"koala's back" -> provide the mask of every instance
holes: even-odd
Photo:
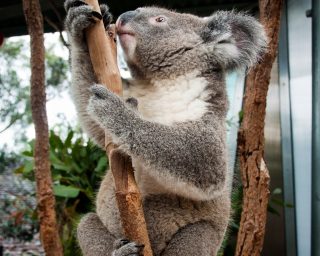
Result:
[[[144,211],[151,243],[155,255],[159,255],[178,231],[188,225],[199,222],[204,221],[209,223],[217,230],[218,236],[223,236],[229,219],[230,211],[230,200],[229,192],[225,192],[213,200],[207,201],[195,201],[171,194],[146,195],[142,194]],[[114,184],[111,172],[108,172],[101,185],[97,198],[97,213],[103,223],[112,234],[116,237],[123,237],[123,233],[121,228],[120,217],[115,198]]]

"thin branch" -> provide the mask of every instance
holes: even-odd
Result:
[[[62,41],[63,45],[67,47],[68,49],[69,45],[66,41],[63,36],[62,31],[57,24],[56,24],[52,21],[46,16],[44,16],[44,20],[53,28],[58,32],[59,32],[61,41]]]
[[[44,43],[43,18],[40,5],[39,0],[23,0],[23,10],[30,36],[30,42],[31,56],[30,60],[31,68],[31,89],[30,91],[32,118],[34,122],[35,132],[34,161],[34,168],[36,184],[37,204],[38,216],[40,224],[40,229],[41,241],[47,256],[63,256],[63,250],[57,227],[57,222],[55,208],[55,198],[52,185],[52,176],[50,167],[49,152],[49,132],[46,108],[45,75],[45,54]]]
[[[4,129],[0,130],[0,133],[3,133],[4,132],[12,126],[21,116],[18,116],[12,120]]]

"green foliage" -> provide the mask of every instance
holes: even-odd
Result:
[[[105,173],[108,166],[108,162],[105,153],[90,141],[84,141],[81,134],[76,134],[70,129],[65,139],[62,139],[52,131],[50,133],[50,154],[51,168],[55,194],[57,203],[56,206],[60,234],[62,238],[65,251],[65,255],[76,255],[73,249],[77,247],[74,235],[74,229],[76,222],[80,219],[81,215],[93,210],[93,201],[94,195],[98,188],[101,180]],[[21,173],[27,180],[34,181],[33,162],[33,156],[34,144],[32,140],[29,144],[29,150],[24,151],[23,154],[26,160],[23,165],[16,169],[16,173]]]
[[[8,148],[4,146],[0,151],[0,175],[4,173],[17,167],[17,166],[21,164],[20,157],[16,154],[12,152],[10,152]]]
[[[46,84],[51,86],[58,87],[64,82],[62,81],[66,81],[68,77],[67,75],[69,70],[69,66],[66,60],[63,58],[54,54],[52,49],[54,47],[50,47],[46,52],[45,56],[46,60]]]
[[[231,201],[232,217],[229,223],[228,229],[225,236],[220,250],[218,254],[218,256],[229,256],[234,255],[234,253],[236,245],[236,239],[239,228],[240,218],[241,218],[242,206],[242,201],[243,193],[242,186],[240,185],[235,185],[233,188],[231,196]]]
[[[27,141],[26,130],[32,121],[31,115],[30,94],[30,58],[25,53],[29,53],[29,40],[23,39],[7,39],[4,44],[0,49],[0,93],[1,101],[0,106],[1,110],[0,115],[0,121],[2,124],[0,129],[0,133],[11,127],[20,132],[15,137],[15,144]],[[67,60],[67,56],[65,57],[58,56],[54,51],[55,45],[50,46],[52,47],[47,47],[45,55],[46,69],[46,77],[47,95],[49,100],[57,96],[60,91],[65,90],[69,79],[69,66]]]
[[[1,179],[0,190],[3,193],[0,193],[0,219],[2,220],[0,223],[0,236],[8,238],[12,238],[25,241],[28,241],[32,239],[34,235],[38,230],[38,222],[35,214],[33,209],[35,209],[36,201],[34,193],[34,188],[30,182],[19,179],[19,177],[15,177],[6,175],[2,175],[0,178]]]
[[[28,99],[29,97],[29,91],[26,84],[22,82],[24,77],[30,75],[26,71],[19,73],[17,70],[24,67],[28,58],[23,54],[25,47],[25,41],[10,42],[8,39],[0,50],[0,93],[1,101],[0,106],[1,110],[0,115],[0,121],[6,125],[3,129],[10,127],[14,122],[20,127],[31,122],[30,104]],[[25,60],[23,63],[17,64],[17,59]]]
[[[238,114],[239,118],[239,124],[241,124],[243,120],[244,113],[242,109],[241,112],[240,110]]]
[[[38,223],[33,211],[23,203],[25,202],[18,197],[14,199],[6,197],[7,198],[2,198],[1,204],[1,215],[6,217],[2,221],[0,225],[1,235],[7,238],[14,238],[19,240],[28,241],[32,240],[33,236],[39,230]]]
[[[271,193],[268,205],[268,212],[269,212],[278,216],[280,216],[279,210],[279,206],[281,208],[284,207],[291,208],[295,207],[291,204],[283,201],[282,198],[282,189],[280,188],[275,188]]]

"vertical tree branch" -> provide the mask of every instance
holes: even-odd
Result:
[[[130,157],[116,148],[106,133],[105,146],[108,156],[112,173],[114,178],[116,199],[120,214],[122,226],[125,236],[129,239],[145,245],[143,252],[144,256],[152,256],[153,254],[147,230],[143,209],[141,196],[134,177],[134,172]],[[98,82],[104,84],[108,89],[121,96],[122,94],[122,84],[119,70],[117,64],[116,44],[114,38],[116,32],[114,24],[110,26],[108,32],[108,38],[104,28],[103,21],[100,20],[93,26],[86,30],[86,36],[90,57]],[[93,6],[96,11],[100,12],[98,0],[84,0],[89,4]]]
[[[282,8],[282,0],[259,0],[260,12],[260,20],[264,27],[269,40],[268,50],[259,64],[254,68],[250,72],[247,76],[243,110],[244,114],[242,123],[238,135],[238,147],[240,159],[241,174],[243,185],[243,208],[237,242],[236,253],[237,256],[244,255],[260,255],[263,245],[267,212],[267,207],[269,196],[269,173],[263,159],[264,151],[264,125],[266,106],[266,100],[270,79],[272,66],[277,54],[279,29],[280,27],[280,16]]]
[[[39,2],[38,0],[23,0],[23,9],[30,36],[31,52],[31,103],[32,117],[34,122],[36,135],[35,142],[35,150],[34,154],[35,164],[35,176],[37,188],[37,200],[38,216],[40,223],[40,232],[42,244],[47,256],[63,256],[62,248],[58,233],[56,220],[55,205],[55,198],[53,193],[49,157],[49,136],[46,109],[45,76],[45,72],[44,55],[45,57],[43,30],[43,19]]]

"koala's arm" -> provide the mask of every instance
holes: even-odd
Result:
[[[213,255],[217,255],[221,242],[223,238],[217,231],[209,222],[203,221],[188,225],[177,232],[168,244],[165,249],[161,254],[161,256],[166,256],[189,255],[196,256]]]
[[[119,97],[100,85],[92,87],[93,96],[90,101],[88,110],[100,125],[110,131],[113,136],[113,141],[120,145],[132,155],[142,160],[151,167],[151,175],[170,190],[191,198],[201,200],[210,199],[225,188],[226,180],[226,176],[225,131],[224,121],[217,118],[213,115],[202,121],[191,122],[173,126],[168,126],[148,121],[142,118],[122,101]]]
[[[89,89],[93,84],[97,82],[94,73],[88,50],[84,36],[84,29],[85,29],[93,24],[93,15],[96,19],[98,14],[94,12],[91,6],[87,6],[85,2],[74,0],[67,0],[65,3],[65,8],[67,12],[65,23],[65,25],[70,45],[71,60],[72,80],[71,92],[81,125],[84,130],[96,143],[102,147],[104,147],[105,132],[96,121],[91,118],[87,111],[87,107],[90,95],[91,95]],[[112,18],[106,5],[102,5],[100,6],[105,26],[109,24]]]
[[[80,48],[74,47],[76,46],[71,46],[71,50],[72,58],[71,56],[72,74],[72,84],[71,91],[74,102],[78,116],[80,122],[83,129],[88,135],[91,138],[100,146],[103,147],[104,145],[105,132],[97,122],[88,114],[87,109],[90,93],[89,89],[96,81],[93,72],[91,62],[89,58],[88,52]]]

